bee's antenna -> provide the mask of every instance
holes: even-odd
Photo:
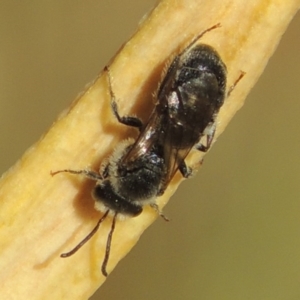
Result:
[[[113,218],[110,232],[109,233],[107,240],[105,256],[102,265],[101,270],[103,275],[107,277],[108,275],[107,270],[106,272],[106,267],[109,259],[111,244],[113,233],[114,232],[117,215],[118,213],[116,212]]]
[[[65,258],[70,256],[77,252],[86,242],[90,240],[97,231],[100,225],[105,219],[107,216],[109,212],[109,210],[107,210],[103,216],[100,219],[93,230],[74,248],[70,251],[66,253],[62,253],[60,256],[60,257]]]

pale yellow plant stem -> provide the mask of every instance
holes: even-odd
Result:
[[[70,250],[94,227],[101,214],[93,209],[94,205],[90,193],[94,183],[80,177],[68,174],[59,174],[54,177],[50,177],[50,171],[68,168],[97,170],[100,164],[122,139],[136,136],[136,132],[118,124],[111,111],[107,78],[101,74],[79,99],[61,115],[59,119],[42,139],[25,153],[18,163],[3,176],[0,183],[0,294],[2,299],[88,299],[106,278],[101,274],[101,266],[104,254],[107,235],[111,225],[111,219],[107,219],[101,226],[99,232],[86,245],[70,258],[59,258],[60,253]],[[123,47],[111,62],[110,67],[114,92],[118,99],[120,114],[134,113],[145,120],[149,115],[153,102],[151,95],[156,90],[162,71],[172,55],[176,54],[195,36],[212,25],[221,23],[221,27],[206,34],[199,42],[213,46],[220,55],[227,66],[228,72],[228,85],[232,84],[243,70],[246,74],[226,101],[218,117],[217,136],[222,132],[232,117],[242,105],[246,96],[261,74],[268,60],[274,51],[281,37],[300,5],[299,0],[202,0],[164,0],[141,23],[135,35]],[[158,216],[152,209],[146,208],[139,217],[117,222],[107,272],[111,272],[120,259],[125,256],[137,241],[142,233]],[[161,209],[175,190],[181,180],[181,176],[177,174],[164,195],[157,200]],[[188,163],[193,165],[201,160],[201,153],[194,151],[188,158]]]

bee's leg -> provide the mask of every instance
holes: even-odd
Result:
[[[74,174],[83,175],[88,178],[92,179],[96,181],[98,180],[102,180],[104,178],[101,175],[93,171],[87,170],[79,170],[63,169],[65,170],[52,171],[50,172],[51,176],[53,176],[59,173],[65,172]]]
[[[191,42],[183,52],[184,53],[188,52],[195,44],[200,38],[208,32],[217,28],[221,27],[221,25],[222,24],[218,23],[213,26],[205,30],[195,37],[194,38]],[[183,53],[179,54],[182,55],[182,54]]]
[[[200,151],[203,152],[207,152],[211,146],[215,134],[216,128],[216,123],[214,122],[210,124],[209,124],[205,130],[204,133],[205,136],[206,134],[206,145],[200,144],[202,143],[197,144],[195,148]]]
[[[179,166],[179,170],[184,178],[188,178],[190,177],[192,173],[192,169],[186,165],[187,164],[183,161]]]
[[[150,206],[157,212],[159,216],[163,218],[165,221],[169,221],[169,218],[166,217],[159,208],[157,204],[155,203],[150,204]]]
[[[141,131],[143,127],[143,123],[142,122],[139,118],[131,116],[125,116],[121,117],[118,112],[118,106],[117,108],[116,98],[114,93],[112,89],[112,83],[110,73],[108,66],[107,65],[104,69],[108,76],[109,88],[111,99],[111,105],[113,112],[115,116],[118,120],[121,123],[127,126],[135,127],[139,129],[139,131]]]
[[[201,143],[196,144],[195,148],[199,151],[203,152],[207,152],[210,148],[215,134],[216,129],[216,125],[215,121],[214,121],[210,123],[205,130],[203,135],[207,136],[206,137],[206,145],[205,145]],[[189,178],[193,174],[193,170],[195,166],[196,169],[197,167],[198,166],[203,164],[203,157],[194,167],[188,167],[184,161],[179,165],[179,169],[181,173],[184,178]]]
[[[247,72],[241,71],[240,70],[240,74],[239,76],[235,81],[229,88],[227,94],[227,96],[228,98],[238,83],[244,76],[246,73]]]
[[[114,114],[118,121],[126,126],[135,127],[139,129],[139,131],[141,131],[143,127],[143,123],[142,122],[139,118],[131,116],[123,116],[121,117],[118,112],[117,104],[113,98],[112,98],[111,102],[111,106]]]

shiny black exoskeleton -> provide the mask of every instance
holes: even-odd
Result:
[[[87,170],[63,170],[52,173],[53,175],[62,172],[67,172],[75,174],[82,174],[96,181],[96,185],[93,191],[93,196],[96,208],[104,213],[95,228],[83,241],[70,252],[62,254],[62,257],[68,257],[74,253],[92,237],[108,214],[113,215],[112,227],[108,238],[106,252],[102,267],[102,273],[107,276],[106,266],[108,261],[112,236],[117,216],[135,217],[141,213],[145,205],[150,205],[163,217],[155,201],[156,197],[163,194],[174,174],[179,170],[184,177],[189,177],[191,170],[186,166],[185,159],[192,148],[207,152],[212,142],[216,126],[216,116],[225,99],[226,81],[226,67],[217,52],[210,46],[202,44],[195,45],[196,41],[205,33],[219,26],[219,24],[210,28],[195,38],[180,54],[175,56],[166,73],[159,87],[156,97],[156,104],[147,122],[143,123],[139,118],[128,116],[120,116],[118,110],[113,91],[110,72],[108,68],[104,69],[108,75],[111,98],[111,103],[113,112],[119,122],[127,126],[136,127],[139,131],[139,135],[136,140],[130,139],[121,143],[100,170],[99,173]],[[206,141],[205,145],[199,141],[205,135]]]

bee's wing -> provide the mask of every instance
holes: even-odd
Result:
[[[184,161],[194,145],[192,144],[191,146],[182,148],[178,147],[173,147],[174,143],[172,145],[172,139],[176,138],[172,135],[172,131],[170,130],[166,137],[165,152],[165,162],[168,167],[167,168],[168,171],[166,177],[163,190],[167,187],[169,183],[172,179],[182,164],[184,164]],[[184,136],[179,132],[177,131],[176,139],[177,145],[179,145],[178,141],[183,140]]]
[[[171,88],[174,80],[180,57],[176,56],[171,59],[171,62],[168,68],[164,70],[163,75],[163,79],[160,85],[156,96],[155,97],[158,101],[155,108],[154,108],[145,128],[140,134],[129,152],[124,156],[123,161],[124,163],[134,161],[144,155],[149,151],[150,151],[158,145],[163,147],[169,143],[168,131],[169,123],[169,115],[164,113],[164,107],[167,106],[167,98],[166,96]]]
[[[131,162],[136,160],[150,151],[153,147],[155,145],[161,140],[161,135],[163,134],[162,130],[160,130],[161,119],[161,115],[157,114],[156,109],[154,109],[145,128],[140,134],[131,148],[128,152],[123,158],[123,163]]]

